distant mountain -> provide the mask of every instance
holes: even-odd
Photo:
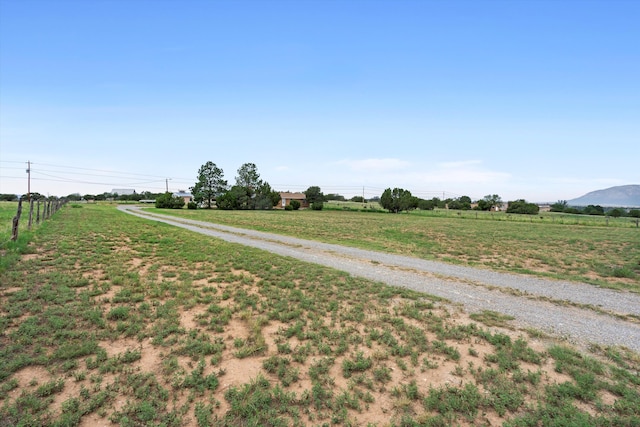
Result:
[[[640,207],[640,185],[623,185],[590,192],[580,197],[568,201],[568,205],[573,206],[582,206],[595,205],[621,207]]]

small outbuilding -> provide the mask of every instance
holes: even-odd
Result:
[[[291,201],[295,200],[300,202],[300,208],[307,208],[310,206],[305,194],[303,193],[281,192],[280,194],[281,200],[280,204],[277,206],[283,210],[286,206],[290,205]]]
[[[172,194],[173,197],[179,197],[184,199],[185,204],[187,204],[192,201],[193,201],[193,195],[190,193],[181,190]]]

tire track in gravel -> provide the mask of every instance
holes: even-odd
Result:
[[[640,353],[640,325],[596,310],[640,318],[640,295],[599,288],[591,285],[551,280],[447,264],[438,262],[300,239],[281,235],[146,212],[135,206],[118,206],[119,210],[150,220],[154,220],[227,241],[264,250],[281,255],[342,270],[356,276],[396,286],[400,286],[440,297],[463,305],[468,312],[491,310],[512,316],[516,319],[515,323],[522,327],[533,327],[580,344],[591,343],[625,346]],[[596,309],[581,308],[580,306],[592,307]]]

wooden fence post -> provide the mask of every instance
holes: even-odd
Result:
[[[38,198],[37,205],[37,209],[36,224],[39,224],[40,222],[40,201]]]
[[[22,210],[22,199],[20,199],[18,204],[18,208],[17,213],[13,218],[12,235],[11,239],[12,241],[16,241],[18,237],[19,222]]]
[[[33,221],[33,213],[34,201],[32,198],[30,201],[28,225],[28,229],[31,230]]]

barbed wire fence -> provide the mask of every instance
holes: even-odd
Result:
[[[67,203],[67,199],[63,198],[49,198],[42,200],[43,199],[34,200],[32,199],[28,201],[29,208],[28,219],[28,230],[31,230],[34,223],[34,209],[35,211],[35,225],[50,218],[63,206]],[[11,240],[14,241],[18,240],[20,222],[23,208],[23,199],[19,198],[17,212],[12,221],[12,227]]]

